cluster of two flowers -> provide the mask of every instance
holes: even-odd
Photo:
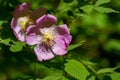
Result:
[[[28,3],[22,3],[22,4],[16,7],[13,13],[13,17],[14,16],[11,22],[11,28],[12,28],[15,35],[17,39],[23,42],[25,42],[29,45],[36,45],[36,48],[35,46],[34,51],[39,61],[48,60],[54,58],[54,55],[63,55],[67,53],[67,51],[66,50],[70,43],[72,38],[66,24],[65,26],[65,24],[57,26],[55,25],[57,21],[56,17],[52,15],[48,14],[46,16],[46,10],[43,8],[38,9],[32,12],[30,12],[30,4]]]

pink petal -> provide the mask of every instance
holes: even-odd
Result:
[[[30,14],[30,19],[35,20],[42,16],[46,14],[46,9],[44,8],[40,8],[34,11]]]
[[[16,27],[17,24],[17,20],[19,19],[13,18],[12,17],[11,26],[12,29]]]
[[[54,58],[54,57],[53,53],[49,50],[45,50],[47,49],[42,45],[40,44],[38,45],[34,48],[34,50],[36,55],[39,61],[47,60],[51,60],[50,59]]]
[[[16,6],[16,7],[13,13],[14,17],[18,17],[27,15],[29,12],[30,8],[30,4],[25,2],[26,3],[22,3],[21,5]]]
[[[64,37],[67,44],[66,43],[67,47],[70,43],[72,39],[72,36],[71,36],[69,31],[67,27],[67,25],[63,24],[65,25],[58,25],[60,26],[56,27],[56,31],[60,37],[61,36]]]
[[[38,27],[42,28],[46,27],[50,27],[55,24],[56,24],[57,19],[56,18],[55,16],[48,14],[46,15],[44,15],[37,20],[36,22]]]
[[[29,26],[26,31],[26,40],[27,44],[32,45],[34,45],[40,43],[40,41],[42,37],[38,35],[37,35],[36,31],[37,32],[36,28],[37,29],[35,25],[33,26]]]
[[[18,24],[13,30],[14,34],[18,40],[21,40],[19,41],[23,42],[25,41],[25,37],[24,34],[25,36],[24,32],[21,31],[21,28]]]
[[[61,55],[63,55],[67,53],[66,48],[66,46],[64,38],[63,37],[59,38],[61,37],[57,38],[53,41],[55,41],[55,43],[52,47],[52,52],[53,50],[54,54]]]
[[[13,18],[11,22],[11,27],[13,30],[14,34],[18,40],[21,40],[19,41],[24,42],[25,40],[25,32],[23,31],[21,31],[21,27],[19,23],[18,22],[18,18]]]

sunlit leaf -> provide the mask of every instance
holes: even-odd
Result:
[[[120,41],[115,39],[111,39],[104,45],[104,49],[108,51],[115,50],[120,51]]]
[[[81,42],[75,44],[71,44],[68,48],[67,51],[68,49],[68,51],[76,48],[83,44],[85,41],[81,41]]]
[[[114,71],[117,67],[113,68],[109,68],[99,69],[101,70],[97,71],[97,74],[107,73],[111,73],[114,72]]]
[[[61,80],[69,80],[69,79],[63,76],[62,76]]]
[[[115,72],[111,74],[110,73],[111,80],[120,80],[120,73]]]
[[[14,43],[16,44],[11,45],[10,49],[9,47],[10,51],[15,52],[21,51],[23,47],[23,43],[19,42]]]
[[[109,0],[97,0],[95,4],[95,6],[98,6],[103,4],[108,3],[111,1]]]
[[[119,12],[113,9],[104,7],[94,7],[95,10],[101,13],[114,13],[112,12],[116,13],[120,13]]]
[[[48,76],[42,79],[35,79],[38,80],[70,80],[63,76]]]
[[[68,63],[65,64],[65,71],[70,75],[75,78],[79,80],[86,80],[86,79],[89,74],[89,73],[83,64],[75,60],[69,60]]]
[[[61,79],[60,76],[48,76],[42,79],[43,80],[57,80]]]
[[[4,45],[11,45],[8,43],[12,40],[9,38],[7,39],[2,40],[1,38],[0,43],[6,44]]]
[[[80,10],[81,8],[84,12],[89,13],[92,11],[94,6],[92,5],[86,5],[80,8]]]
[[[5,21],[0,21],[0,27],[4,22]]]
[[[38,78],[36,79],[34,80],[43,80]],[[32,80],[34,79],[30,79],[28,80]]]
[[[92,76],[87,79],[88,80],[95,80],[95,76]]]

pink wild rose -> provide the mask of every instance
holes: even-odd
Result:
[[[11,27],[13,30],[14,34],[18,40],[22,41],[23,43],[25,40],[25,36],[26,30],[29,25],[33,25],[37,19],[46,13],[46,10],[44,8],[40,8],[32,12],[30,12],[30,4],[25,2],[26,3],[22,3],[22,4],[17,6],[13,12],[13,16],[14,16],[12,19],[11,23]]]
[[[29,45],[33,45],[37,44],[35,48],[34,49],[36,55],[39,61],[48,60],[54,58],[55,53],[57,55],[63,55],[67,53],[67,51],[66,50],[71,41],[72,37],[70,34],[69,29],[68,31],[67,25],[63,24],[65,25],[61,25],[57,26],[55,25],[57,20],[56,17],[53,16],[49,14],[45,15],[44,15],[37,20],[36,23],[36,27],[35,25],[31,25],[27,30],[26,35],[26,41]]]

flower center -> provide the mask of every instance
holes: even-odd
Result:
[[[43,37],[42,42],[45,47],[46,45],[46,49],[47,49],[53,45],[54,43],[54,41],[53,41],[55,37],[52,31],[50,30],[48,31],[43,33]]]
[[[28,22],[29,19],[26,17],[20,17],[19,20],[18,20],[21,27],[21,30],[25,30],[27,26]]]
[[[48,33],[44,34],[44,39],[49,40],[53,39],[52,38],[52,35]]]
[[[27,25],[34,23],[31,21],[30,20],[29,16],[24,16],[26,17],[20,17],[18,20],[19,23],[21,27],[22,32],[23,31],[25,31],[25,29],[29,26]]]

